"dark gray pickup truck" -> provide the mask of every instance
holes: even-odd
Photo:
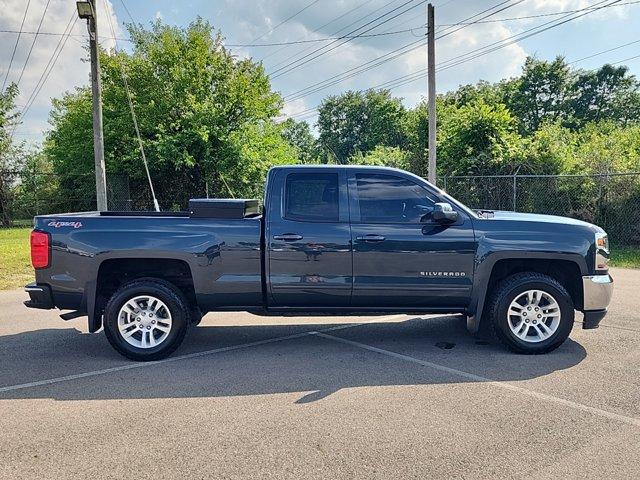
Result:
[[[154,360],[169,355],[180,345],[189,326],[198,323],[205,312],[242,310],[260,314],[429,313],[456,313],[466,315],[468,329],[474,333],[484,326],[512,350],[523,353],[545,353],[562,345],[573,327],[575,310],[584,312],[583,328],[596,328],[606,312],[612,294],[612,280],[608,272],[608,237],[601,228],[578,220],[553,216],[471,210],[421,178],[397,169],[353,166],[295,166],[273,168],[268,174],[263,208],[243,200],[194,200],[188,212],[95,212],[37,216],[31,238],[31,253],[37,281],[27,286],[27,307],[68,310],[63,319],[87,315],[90,333],[103,328],[114,349],[133,360]]]

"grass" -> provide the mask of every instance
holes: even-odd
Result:
[[[29,234],[32,228],[9,228],[7,229],[0,229],[0,290],[19,288],[34,280],[34,272],[30,260]]]
[[[631,268],[640,268],[640,248],[636,247],[617,247],[613,246],[612,251],[610,264],[614,267]]]
[[[20,288],[34,280],[33,269],[30,262],[29,243],[29,235],[31,228],[11,228],[7,229],[0,229],[0,290]],[[624,247],[614,247],[612,249],[611,266],[627,268],[640,268],[640,248]]]

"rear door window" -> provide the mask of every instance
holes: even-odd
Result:
[[[298,221],[327,222],[339,222],[339,182],[337,173],[292,173],[287,176],[285,190],[285,218]]]

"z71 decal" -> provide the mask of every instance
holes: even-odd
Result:
[[[47,226],[55,228],[66,227],[72,227],[75,229],[80,228],[83,226],[81,222],[77,221],[52,221],[47,224]]]

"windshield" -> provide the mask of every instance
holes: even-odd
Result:
[[[441,197],[449,203],[458,207],[466,213],[473,218],[480,218],[477,212],[472,209],[468,207],[445,192],[445,191],[430,183],[425,179],[419,176],[409,172],[405,172],[419,180],[427,185],[431,189],[437,193]]]
[[[443,190],[439,188],[432,185],[433,188],[444,198],[450,203],[457,206],[462,209],[468,214],[474,218],[479,218],[477,212],[470,208],[465,205],[448,194]]]

